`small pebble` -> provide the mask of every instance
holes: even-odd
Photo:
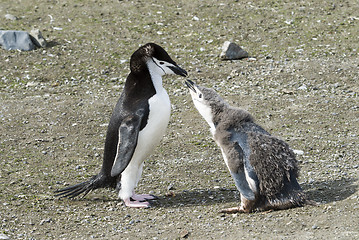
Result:
[[[182,232],[181,230],[180,237],[183,238],[187,238],[189,236],[189,232],[187,230],[183,230]]]
[[[13,21],[17,20],[17,17],[11,14],[6,14],[5,17],[8,21],[9,20]]]
[[[314,225],[313,224],[312,229],[318,229],[320,228],[316,225]]]
[[[41,220],[40,225],[43,225],[45,223],[49,223],[53,220],[50,218],[45,219]]]
[[[175,190],[174,186],[172,184],[168,186],[167,189],[168,190]]]

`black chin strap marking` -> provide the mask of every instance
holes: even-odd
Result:
[[[153,57],[151,57],[152,60],[155,64],[156,65],[164,72],[165,75],[166,73],[163,68],[154,61]]]

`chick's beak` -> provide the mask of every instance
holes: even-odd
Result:
[[[195,83],[192,81],[188,79],[185,81],[185,83],[190,90],[196,93],[196,89],[194,87]]]

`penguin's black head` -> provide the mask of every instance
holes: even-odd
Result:
[[[170,74],[175,74],[186,77],[188,75],[186,71],[178,66],[176,62],[172,60],[166,51],[160,46],[154,43],[147,43],[134,52],[131,57],[130,62],[130,66],[131,72],[136,73],[143,71],[148,70],[156,72],[161,75]]]

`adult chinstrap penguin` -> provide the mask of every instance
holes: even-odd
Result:
[[[134,190],[142,174],[143,162],[152,152],[162,138],[169,122],[171,106],[169,97],[162,85],[162,76],[168,74],[176,74],[182,76],[187,76],[187,72],[176,64],[164,49],[158,45],[153,43],[149,43],[142,46],[132,54],[130,61],[130,73],[127,77],[123,91],[113,111],[108,127],[105,144],[103,160],[103,164],[100,172],[87,181],[62,189],[56,191],[56,196],[63,197],[73,198],[81,194],[84,196],[94,189],[107,187],[116,188],[119,192],[119,196],[124,202],[126,206],[133,207],[148,207],[150,203],[146,200],[154,199],[154,196],[146,194],[140,195],[135,194]]]
[[[257,210],[273,210],[284,209],[301,206],[308,203],[310,204],[297,181],[299,171],[294,153],[285,142],[271,135],[259,125],[255,123],[253,118],[247,111],[233,107],[226,103],[214,90],[196,85],[193,81],[187,80],[186,85],[188,86],[194,105],[209,125],[214,139],[220,148],[224,159],[237,188],[240,191],[241,203],[239,207],[223,209],[222,212],[227,213],[244,212],[248,213]]]

